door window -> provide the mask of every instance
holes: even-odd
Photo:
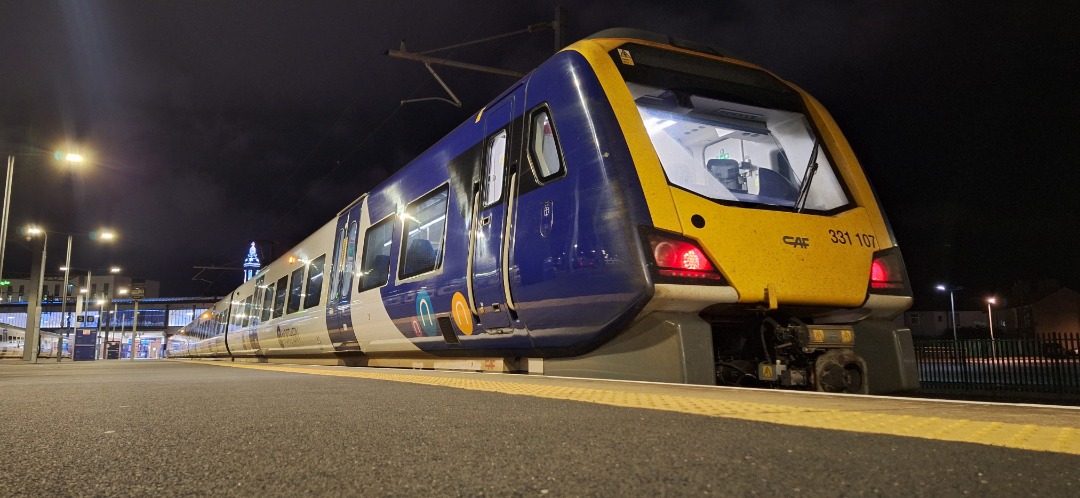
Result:
[[[506,130],[501,130],[490,139],[487,151],[487,160],[485,166],[485,181],[484,206],[485,208],[499,202],[501,199],[503,187],[503,176],[506,164],[507,146],[507,134]]]

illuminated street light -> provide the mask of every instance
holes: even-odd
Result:
[[[955,292],[964,288],[962,286],[952,287],[948,287],[943,284],[938,284],[935,289],[944,292],[948,292],[950,297],[950,304],[952,328],[954,338],[954,342],[958,342],[956,322],[956,316],[954,294]]]
[[[10,200],[12,192],[12,182],[15,159],[15,155],[8,154],[7,167],[2,214],[0,214],[0,277],[2,277],[3,271],[4,256],[6,252],[6,237],[8,230],[8,224],[10,208]],[[70,164],[76,164],[84,162],[85,158],[81,155],[77,153],[57,151],[54,156],[57,160],[64,161]],[[41,154],[29,154],[32,155],[43,155]]]
[[[991,304],[997,304],[996,297],[988,297],[986,300],[987,304],[989,328],[991,340],[992,354],[995,359],[996,357],[996,341],[995,343],[993,328],[994,324],[992,316],[992,311]]]

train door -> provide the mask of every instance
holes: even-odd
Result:
[[[361,203],[362,198],[339,214],[335,239],[334,253],[329,272],[329,287],[326,308],[326,324],[331,342],[337,351],[359,351],[359,347],[353,326],[351,307],[353,281]]]
[[[508,328],[511,322],[512,304],[505,267],[507,239],[506,231],[511,203],[508,198],[508,188],[515,178],[518,160],[515,156],[517,136],[513,129],[513,113],[514,97],[510,96],[483,114],[486,140],[480,166],[482,175],[478,193],[474,198],[476,217],[471,234],[473,250],[469,277],[475,305],[482,325],[489,331]]]

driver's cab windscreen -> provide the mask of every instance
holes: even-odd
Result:
[[[799,210],[819,213],[844,207],[849,201],[828,158],[804,115],[800,113],[711,98],[684,90],[676,90],[629,82],[628,86],[657,155],[671,184],[716,201],[795,209],[802,189],[807,190]]]

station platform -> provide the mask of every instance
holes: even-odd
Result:
[[[4,495],[306,495],[473,495],[594,496],[804,494],[864,494],[956,496],[1073,495],[1080,489],[1080,408],[977,403],[494,374],[182,360],[151,360],[28,364],[14,359],[0,361],[0,420],[6,421]]]

